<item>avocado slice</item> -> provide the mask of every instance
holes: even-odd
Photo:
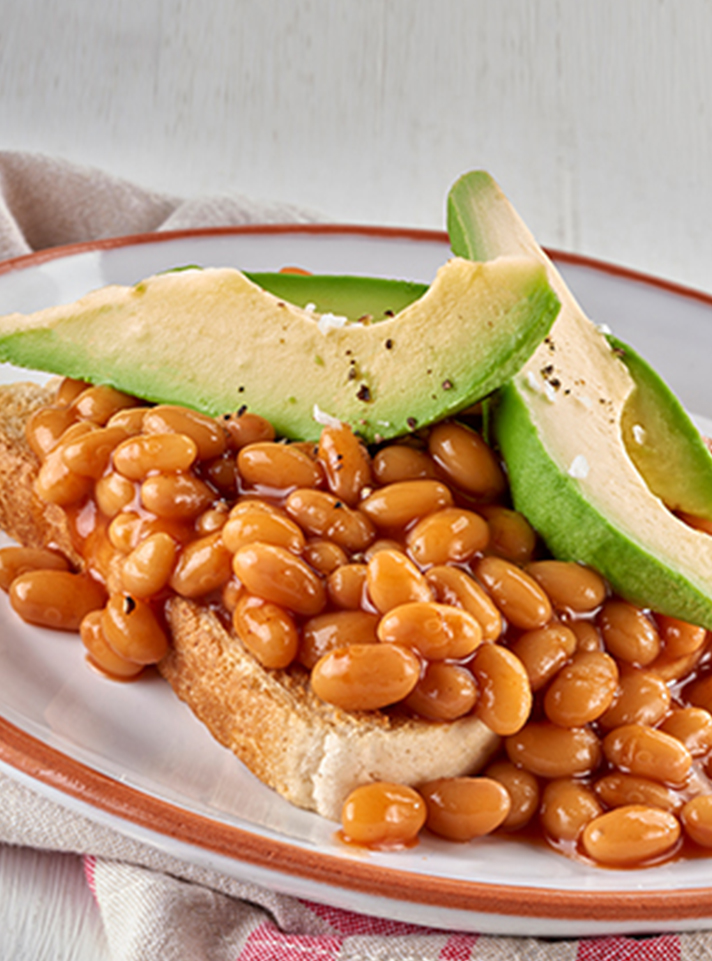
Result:
[[[443,265],[425,293],[394,316],[375,323],[348,323],[346,319],[308,311],[267,292],[233,268],[190,269],[156,275],[132,287],[113,286],[92,292],[74,304],[46,309],[30,315],[13,314],[0,318],[0,361],[108,384],[150,401],[178,403],[215,415],[246,407],[270,419],[279,435],[297,439],[315,440],[321,431],[320,412],[348,423],[367,441],[396,436],[467,407],[499,387],[527,360],[550,328],[560,307],[541,264],[530,258],[502,258],[483,265],[455,257]]]
[[[564,282],[492,178],[481,172],[465,175],[453,187],[449,197],[448,223],[453,251],[477,260],[505,254],[536,256],[546,265],[551,282],[562,303],[562,310],[548,336],[520,371],[499,391],[491,413],[491,427],[507,464],[514,503],[538,530],[555,556],[588,564],[603,574],[619,594],[638,604],[712,629],[712,537],[685,525],[672,509],[708,517],[712,508],[712,459],[692,422],[658,375],[627,346],[608,340],[585,315]]]
[[[317,313],[332,313],[356,321],[366,317],[374,321],[382,320],[394,315],[424,295],[429,285],[410,281],[351,275],[325,275],[289,273],[245,272],[245,276],[264,289],[278,297],[304,309],[311,303]]]
[[[627,452],[649,487],[671,510],[683,512],[707,520],[712,520],[712,454],[677,397],[652,367],[628,345],[609,335],[607,339],[632,376],[635,385],[622,411],[621,424],[623,439]],[[676,469],[676,465],[686,465],[684,470]]]

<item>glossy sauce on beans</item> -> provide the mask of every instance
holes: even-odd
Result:
[[[484,833],[540,835],[560,851],[611,867],[658,863],[683,849],[712,850],[712,797],[703,790],[712,772],[712,680],[709,635],[703,628],[637,607],[616,595],[594,570],[547,557],[534,531],[509,500],[505,472],[471,419],[451,420],[369,451],[345,424],[325,427],[318,443],[284,443],[258,414],[241,410],[216,419],[172,405],[145,406],[116,390],[65,380],[53,405],[32,415],[26,435],[39,464],[37,491],[47,502],[63,507],[86,570],[78,573],[55,551],[21,548],[0,553],[0,579],[19,615],[33,622],[80,632],[89,662],[116,679],[138,677],[164,656],[171,644],[164,625],[163,604],[176,594],[210,607],[265,670],[293,669],[308,676],[313,695],[342,711],[380,711],[437,725],[477,718],[502,737],[504,745],[482,774],[415,785],[374,784],[357,787],[344,806],[343,838],[372,847],[410,846],[422,829],[471,844]]]

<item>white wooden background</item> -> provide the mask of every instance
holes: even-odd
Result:
[[[460,172],[476,167],[491,170],[544,243],[615,261],[712,291],[712,2],[708,0],[100,0],[0,0],[0,148],[39,151],[98,167],[154,188],[184,196],[235,193],[302,204],[338,221],[441,227],[445,191]],[[3,851],[0,860],[0,929],[6,958],[102,957],[105,949],[76,862]],[[73,883],[60,898],[63,877]]]
[[[307,205],[339,221],[442,226],[445,189],[460,172],[475,167],[488,168],[512,197],[544,243],[614,260],[712,290],[712,3],[708,0],[101,0],[0,0],[0,146],[59,154],[182,195],[231,191]]]

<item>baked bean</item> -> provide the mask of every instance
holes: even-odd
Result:
[[[676,514],[679,519],[689,526],[696,530],[699,530],[712,535],[712,521],[706,518],[693,515],[679,510]]]
[[[58,387],[55,399],[55,404],[61,407],[70,405],[82,392],[91,387],[89,382],[68,377],[63,377]]]
[[[392,609],[382,617],[379,623],[377,632],[380,642],[415,648],[427,660],[461,659],[469,657],[482,641],[482,633],[479,623],[465,610],[431,602],[408,602]]]
[[[434,593],[435,600],[462,608],[476,618],[482,629],[483,642],[495,642],[500,636],[503,629],[502,615],[489,596],[479,584],[463,570],[449,565],[437,565],[429,569],[425,574],[426,581]]]
[[[229,613],[233,613],[241,596],[246,593],[244,588],[237,578],[231,577],[223,586],[221,593],[221,600],[224,607]]]
[[[351,508],[332,494],[322,491],[307,489],[299,489],[292,492],[286,499],[285,508],[288,514],[310,535],[326,538],[353,552],[362,551],[372,542],[375,536],[374,528],[369,520],[360,510]]]
[[[365,595],[367,578],[367,565],[362,563],[350,563],[336,569],[327,578],[327,589],[329,600],[337,607],[348,610],[360,610]]]
[[[712,795],[700,795],[686,802],[681,809],[680,816],[685,832],[695,843],[706,848],[712,847]]]
[[[680,824],[675,816],[663,810],[642,805],[627,805],[605,813],[588,824],[582,834],[582,846],[585,853],[595,861],[610,866],[622,867],[654,861],[668,854],[677,846],[681,832]]]
[[[132,481],[120,474],[112,471],[97,480],[94,489],[94,496],[100,511],[107,517],[112,518],[133,502],[136,495],[136,489]]]
[[[231,578],[232,568],[232,554],[223,544],[221,532],[219,531],[193,541],[184,547],[170,577],[169,584],[172,590],[184,597],[193,598],[202,597],[221,588]]]
[[[74,473],[97,480],[103,475],[115,447],[126,438],[126,432],[120,427],[104,427],[86,433],[72,441],[62,443],[61,455],[66,466]]]
[[[483,505],[478,508],[487,521],[490,533],[488,552],[504,558],[518,564],[524,564],[530,561],[536,548],[536,533],[523,515],[515,510],[498,505]]]
[[[106,592],[100,584],[88,575],[60,570],[44,569],[29,571],[14,578],[9,590],[9,598],[13,610],[26,622],[57,630],[78,631],[83,618],[91,611],[102,607],[106,598]]]
[[[141,539],[141,535],[145,527],[145,519],[136,512],[126,510],[118,513],[112,520],[107,529],[107,536],[113,548],[119,552],[127,554],[137,546]]]
[[[564,727],[580,727],[597,719],[609,708],[616,694],[618,683],[618,670],[615,660],[604,652],[584,652],[574,656],[571,662],[560,670],[552,681],[545,694],[543,703],[546,716],[554,723]]]
[[[142,433],[144,416],[150,408],[142,406],[123,408],[112,415],[106,423],[106,427],[121,427],[125,432],[126,436],[134,436]]]
[[[305,538],[301,528],[283,513],[278,511],[266,511],[258,501],[252,507],[248,507],[238,513],[232,513],[222,530],[223,541],[227,549],[234,553],[243,546],[259,541],[281,546],[295,554],[301,554],[305,545]]]
[[[88,534],[82,543],[82,553],[84,564],[84,570],[106,585],[116,575],[121,558],[120,553],[115,550],[106,536],[106,531],[103,525],[99,523],[89,529]],[[94,524],[94,515],[92,510],[86,512],[89,524]]]
[[[148,410],[143,419],[143,429],[148,434],[175,433],[190,437],[196,443],[198,460],[210,460],[218,457],[225,452],[227,445],[227,432],[217,420],[196,411],[173,405],[159,405]]]
[[[567,626],[573,631],[577,641],[576,650],[580,652],[587,651],[596,651],[604,649],[603,640],[597,627],[594,622],[583,620],[574,620],[569,622]]]
[[[706,710],[697,707],[675,708],[661,723],[659,729],[677,739],[683,744],[693,757],[705,756],[712,748],[712,715]]]
[[[146,509],[159,517],[174,520],[193,520],[213,503],[214,495],[208,485],[198,478],[190,474],[176,473],[162,473],[146,478],[141,485],[140,494],[142,504]]]
[[[532,695],[526,670],[520,660],[507,648],[493,644],[485,644],[477,650],[471,666],[479,691],[479,696],[476,712],[479,718],[496,734],[503,736],[511,735],[521,730],[529,717],[532,704]]]
[[[205,479],[221,492],[229,496],[233,495],[238,488],[239,477],[236,460],[233,452],[229,452],[208,462],[204,462],[202,466],[202,473]]]
[[[495,780],[502,784],[509,794],[511,803],[509,812],[500,828],[505,831],[515,831],[527,825],[539,808],[539,784],[537,778],[528,771],[517,767],[508,760],[497,760],[484,771],[485,776]]]
[[[231,508],[229,512],[229,518],[232,519],[247,513],[251,514],[255,510],[281,518],[285,518],[286,514],[283,509],[265,500],[259,498],[246,496],[237,501]]]
[[[375,782],[357,788],[347,797],[342,810],[342,828],[345,838],[358,844],[375,848],[408,846],[413,843],[426,821],[426,806],[421,796],[413,789],[406,786],[387,782]]]
[[[318,445],[311,441],[290,441],[290,447],[303,453],[312,461],[318,463],[317,452],[318,454]]]
[[[383,614],[402,605],[414,602],[432,602],[433,595],[426,579],[413,563],[402,552],[389,549],[384,549],[372,556],[367,565],[366,584],[369,598],[376,609]]]
[[[527,673],[532,691],[537,691],[546,685],[565,664],[574,653],[577,641],[576,636],[570,628],[558,623],[552,623],[547,626],[523,633],[509,648],[521,661]]]
[[[143,665],[129,661],[117,654],[109,645],[105,639],[101,625],[102,617],[102,610],[95,610],[86,615],[83,619],[79,629],[81,639],[87,651],[89,660],[103,672],[115,678],[127,679],[137,677],[143,670]]]
[[[326,654],[316,663],[311,674],[311,685],[316,695],[326,702],[348,711],[378,710],[402,700],[410,694],[420,677],[421,661],[411,649],[389,644],[359,644],[339,648]]]
[[[471,712],[477,700],[478,695],[477,686],[471,673],[465,668],[458,665],[439,661],[434,661],[427,664],[421,678],[411,693],[403,703],[410,710],[420,716],[433,721],[452,721]]]
[[[35,490],[38,496],[45,502],[63,507],[71,506],[86,498],[92,490],[92,484],[91,479],[75,473],[66,466],[62,457],[62,443],[60,442],[48,453],[39,470],[35,483]]]
[[[328,575],[340,567],[348,563],[348,555],[340,546],[331,541],[315,539],[310,541],[306,544],[302,555],[304,560],[320,574]]]
[[[129,437],[117,446],[113,454],[113,468],[129,480],[142,481],[150,475],[158,473],[173,474],[189,470],[197,458],[197,447],[194,441],[185,435],[172,433],[162,433]]]
[[[631,724],[618,727],[607,734],[603,741],[603,750],[607,761],[623,772],[659,781],[675,786],[684,784],[691,768],[692,758],[686,747],[674,737],[660,730],[639,724]]]
[[[433,479],[437,476],[434,463],[426,452],[404,444],[393,444],[382,449],[374,457],[372,463],[372,470],[375,480],[382,486],[404,481],[416,479]]]
[[[446,421],[435,425],[429,434],[428,443],[429,453],[437,465],[445,474],[450,482],[463,491],[476,497],[492,501],[506,490],[506,481],[502,470],[496,457],[480,435],[458,423]]]
[[[328,488],[340,500],[352,507],[357,505],[363,488],[371,484],[371,464],[367,451],[348,425],[341,424],[337,426],[325,426],[322,430],[318,446],[318,459],[323,466]]]
[[[247,487],[264,487],[281,491],[298,488],[315,488],[323,485],[324,475],[322,466],[294,445],[272,442],[259,442],[240,448],[237,460],[240,475]]]
[[[29,445],[35,454],[42,460],[55,447],[64,433],[76,420],[74,412],[65,408],[49,407],[43,407],[34,411],[27,420],[25,430],[25,435]]]
[[[455,777],[438,779],[419,785],[419,792],[425,801],[427,809],[426,827],[432,832],[453,841],[465,842],[491,833],[501,826],[509,813],[511,802],[508,792],[499,782],[485,777]]]
[[[438,481],[429,479],[417,479],[390,484],[375,491],[361,502],[360,508],[377,527],[384,529],[405,527],[414,521],[442,508],[452,506],[452,496],[448,488]]]
[[[540,777],[555,778],[581,776],[589,774],[597,768],[601,759],[601,748],[598,738],[590,728],[562,728],[547,721],[531,721],[522,730],[506,739],[505,744],[507,755],[513,763]]]
[[[127,553],[132,550],[145,538],[155,533],[167,533],[179,544],[187,543],[194,539],[195,531],[192,524],[182,521],[150,516],[127,510],[120,513],[110,522],[107,532],[109,541],[116,550],[122,553]]]
[[[11,546],[0,549],[0,589],[8,591],[14,579],[22,574],[33,571],[54,569],[52,570],[68,571],[70,567],[69,563],[65,557],[57,552],[47,549],[16,546]]]
[[[583,783],[573,778],[563,778],[548,782],[542,792],[540,815],[540,822],[546,834],[556,843],[576,841],[587,824],[602,813],[602,808],[594,792]]]
[[[199,515],[195,522],[195,529],[199,535],[205,535],[215,533],[222,530],[226,524],[228,517],[228,513],[227,506],[218,502],[214,507],[207,508],[203,513]]]
[[[689,705],[702,708],[712,713],[712,674],[706,673],[686,685],[683,689],[682,693],[684,699]]]
[[[442,509],[431,514],[421,520],[408,532],[406,543],[412,557],[420,567],[428,567],[434,565],[442,565],[448,562],[461,563],[470,560],[475,554],[484,550],[489,540],[489,529],[486,521],[476,513],[456,507]]]
[[[634,723],[655,726],[668,711],[670,704],[670,692],[663,679],[653,671],[627,667],[622,671],[619,679],[618,690],[611,706],[599,719],[602,727],[611,728]]]
[[[299,653],[299,661],[308,669],[313,668],[317,661],[330,651],[353,644],[373,644],[378,643],[377,633],[378,615],[363,611],[348,610],[323,613],[307,620],[302,627],[302,637]]]
[[[293,617],[283,607],[250,594],[244,594],[238,599],[233,614],[233,627],[243,643],[264,667],[272,669],[283,669],[289,666],[297,655],[299,647],[299,636]]]
[[[115,413],[124,408],[138,406],[141,402],[134,397],[108,386],[100,385],[98,386],[90,386],[79,394],[72,403],[70,408],[78,418],[103,426]]]
[[[280,605],[296,613],[308,616],[316,615],[322,611],[326,602],[326,592],[321,578],[299,558],[283,547],[261,543],[256,543],[240,548],[232,558],[233,572],[251,593]]]
[[[101,626],[105,638],[110,647],[119,655],[127,660],[142,664],[150,664],[158,662],[167,652],[169,647],[167,636],[149,604],[140,599],[119,593],[111,595],[102,613]]]
[[[652,620],[639,608],[623,600],[612,599],[605,603],[598,617],[598,624],[607,650],[616,658],[627,663],[645,666],[651,664],[661,651],[660,637]]]
[[[646,778],[624,773],[612,773],[601,778],[595,783],[594,788],[596,794],[607,808],[619,807],[632,804],[641,804],[651,807],[657,807],[672,812],[678,811],[682,803],[679,797],[670,789],[659,782]]]
[[[552,616],[552,608],[548,597],[533,578],[514,564],[504,559],[488,555],[478,560],[474,567],[475,576],[481,581],[506,619],[516,627],[526,630],[530,630],[542,627],[550,621]]]
[[[395,552],[400,555],[405,553],[403,544],[396,540],[388,538],[377,538],[362,552],[364,561],[369,562],[378,552],[386,550]]]
[[[269,442],[275,440],[275,430],[269,421],[259,415],[245,411],[244,412],[223,417],[222,424],[227,431],[231,448],[238,450],[252,444],[262,442]]]
[[[590,568],[576,563],[554,560],[544,560],[528,564],[527,571],[544,590],[557,610],[564,610],[576,613],[590,613],[597,609],[606,599],[607,588],[604,579]]]
[[[707,631],[703,628],[669,616],[657,614],[655,618],[665,654],[671,658],[678,658],[696,652],[707,642]]]
[[[157,532],[145,538],[121,561],[121,582],[125,592],[135,597],[146,598],[156,594],[164,588],[168,582],[176,557],[178,544],[167,533]]]
[[[648,666],[649,670],[653,671],[667,683],[680,680],[691,675],[702,659],[706,651],[706,646],[690,654],[675,658],[669,658],[664,651]]]

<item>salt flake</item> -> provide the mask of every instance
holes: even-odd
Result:
[[[568,475],[576,479],[585,479],[589,473],[590,467],[586,457],[580,454],[575,457],[568,470]]]
[[[323,426],[332,427],[340,427],[342,422],[337,418],[320,409],[317,404],[314,404],[312,417],[315,421]]]

